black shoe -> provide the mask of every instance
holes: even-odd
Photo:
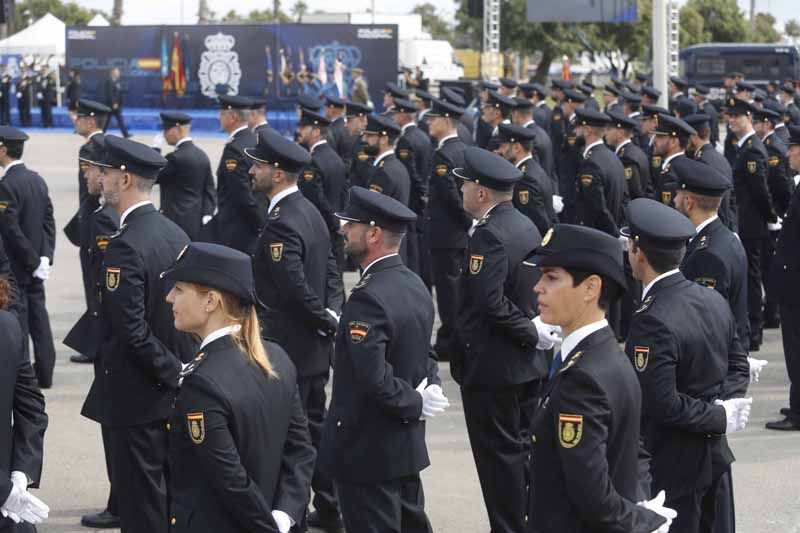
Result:
[[[341,519],[338,515],[334,516],[321,516],[316,510],[311,512],[307,516],[307,525],[324,531],[328,533],[338,533],[343,531],[344,525]]]
[[[765,427],[769,429],[785,431],[800,431],[800,423],[791,419],[788,417],[780,421],[775,421],[766,423]]]
[[[787,416],[791,416],[793,413],[791,409],[787,407],[785,407],[780,409],[780,414],[789,417]]]
[[[84,364],[93,362],[92,358],[86,355],[82,354],[78,354],[70,356],[70,361],[74,363]]]
[[[85,527],[103,529],[112,529],[120,527],[120,518],[107,510],[102,510],[104,511],[94,514],[88,514],[81,517],[81,525]]]

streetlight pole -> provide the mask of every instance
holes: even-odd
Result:
[[[653,68],[653,86],[657,89],[661,91],[661,97],[658,104],[666,108],[668,99],[667,86],[668,57],[667,20],[667,11],[669,0],[653,0],[653,7],[652,25],[653,45],[653,56],[652,60]]]

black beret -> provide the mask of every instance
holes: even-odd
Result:
[[[78,116],[85,116],[106,115],[111,113],[111,108],[101,103],[87,99],[79,99],[76,111]]]
[[[367,116],[367,125],[363,132],[363,133],[372,134],[383,136],[395,137],[401,133],[402,129],[399,125],[390,118],[380,115],[371,114]]]
[[[590,109],[582,109],[580,108],[575,111],[578,125],[586,126],[603,127],[608,125],[611,121],[610,117],[604,113]]]
[[[683,215],[672,207],[648,198],[638,198],[630,202],[626,210],[626,216],[629,226],[621,229],[619,233],[631,239],[638,245],[655,247],[661,249],[678,249],[686,245],[687,240],[696,234],[695,226]]]
[[[536,138],[536,133],[534,130],[519,125],[506,123],[501,123],[498,127],[498,135],[497,135],[499,142],[506,142],[510,143],[531,141]]]
[[[719,197],[725,194],[725,192],[733,187],[733,183],[728,177],[709,165],[688,157],[675,157],[670,164],[670,171],[676,175],[677,179],[678,189],[683,190],[707,196]]]
[[[160,116],[162,123],[162,128],[165,130],[176,126],[180,126],[190,124],[192,120],[190,116],[184,113],[178,112],[161,112]]]
[[[557,267],[596,274],[615,283],[620,291],[625,291],[627,286],[623,263],[623,250],[618,240],[605,232],[583,226],[564,224],[556,224],[544,236],[540,245],[526,261],[531,264],[540,268]]]
[[[219,95],[218,99],[221,109],[225,110],[240,109],[250,109],[252,105],[252,100],[247,97],[236,95]]]
[[[144,144],[128,139],[108,134],[105,138],[106,150],[106,157],[104,161],[106,166],[128,172],[144,178],[156,180],[161,169],[167,164],[166,159],[150,147]]]
[[[657,135],[677,137],[688,137],[697,133],[695,129],[683,120],[673,116],[659,113],[656,127],[652,132]]]
[[[243,301],[253,305],[260,303],[256,295],[252,263],[250,256],[240,251],[222,245],[204,242],[194,242],[185,247],[171,267],[162,273],[161,277],[174,282],[183,282],[194,283],[237,296]]]
[[[0,126],[0,146],[2,146],[3,142],[24,142],[28,140],[29,136],[25,132],[20,129],[10,126]]]
[[[330,125],[330,120],[323,116],[319,114],[309,110],[305,108],[302,108],[300,118],[298,122],[298,126],[307,126],[326,127]]]
[[[323,104],[323,102],[316,98],[310,95],[304,94],[300,94],[296,100],[297,104],[300,108],[305,109],[312,111],[318,111]]]
[[[409,224],[417,219],[417,215],[402,203],[387,195],[357,186],[352,186],[350,190],[348,206],[343,211],[334,213],[336,217],[346,221],[360,223],[380,227],[393,232],[404,232]]]
[[[495,190],[506,191],[513,189],[515,183],[522,178],[522,173],[518,168],[502,157],[490,151],[474,146],[468,146],[464,152],[465,167],[453,169],[453,174],[458,177]]]
[[[366,116],[371,112],[370,108],[366,105],[358,103],[352,102],[347,102],[346,109],[346,116],[350,117],[361,116]]]
[[[257,143],[255,147],[244,149],[245,154],[252,159],[275,167],[290,173],[297,173],[307,165],[311,159],[308,151],[296,143],[285,138],[275,130],[271,128],[263,128],[257,136]]]

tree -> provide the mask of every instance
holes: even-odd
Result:
[[[757,13],[755,16],[755,23],[754,32],[751,39],[755,42],[772,43],[777,42],[781,40],[781,36],[776,27],[776,19],[773,15],[766,13]]]
[[[421,15],[423,29],[430,33],[433,39],[448,40],[452,40],[452,25],[442,18],[436,11],[435,6],[430,3],[417,4],[410,13]]]
[[[784,32],[789,39],[796,40],[800,37],[800,22],[796,19],[792,19],[785,22]]]
[[[710,41],[710,36],[706,33],[704,20],[701,14],[693,7],[689,5],[685,5],[680,11],[680,47],[684,48],[692,45]]]
[[[308,7],[307,3],[303,0],[298,0],[293,6],[291,10],[292,15],[295,16],[297,22],[301,22],[302,18],[308,11]]]
[[[637,6],[638,20],[634,23],[621,23],[587,24],[582,26],[593,27],[594,33],[591,43],[594,51],[602,53],[622,76],[626,73],[631,62],[643,60],[649,58],[652,33],[652,0],[637,0]]]
[[[115,26],[117,26],[121,24],[122,17],[123,13],[123,0],[114,0],[113,5],[110,23]]]
[[[736,0],[688,0],[685,8],[691,7],[698,13],[703,20],[704,35],[707,42],[739,42],[750,39],[749,25],[738,5]]]
[[[257,10],[253,10],[246,16],[241,15],[236,11],[232,9],[220,20],[221,24],[251,24],[278,23],[288,23],[293,21],[285,12],[278,10],[277,19],[273,9]]]
[[[14,17],[9,29],[9,33],[15,33],[25,28],[48,13],[51,13],[68,25],[85,25],[98,13],[106,15],[100,11],[87,9],[80,6],[73,2],[64,3],[59,0],[26,0],[17,3],[14,7]]]

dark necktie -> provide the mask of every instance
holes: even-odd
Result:
[[[561,366],[562,362],[561,352],[559,351],[555,356],[551,364],[548,378],[551,379],[556,375],[558,371]]]

